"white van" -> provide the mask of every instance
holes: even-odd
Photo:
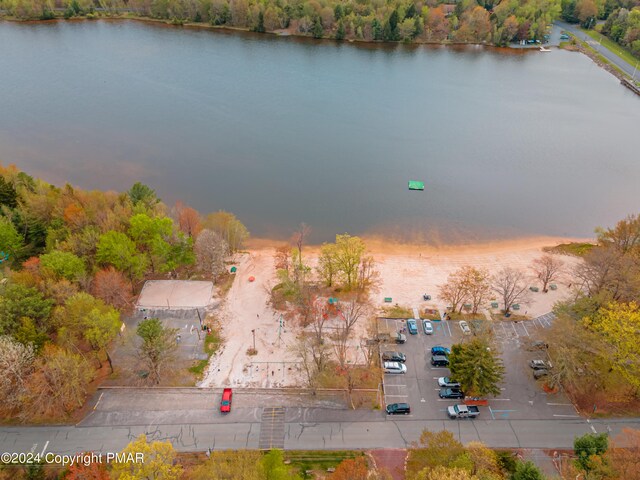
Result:
[[[401,363],[397,362],[384,362],[383,367],[385,375],[386,374],[403,374],[407,372],[407,369],[405,365]]]

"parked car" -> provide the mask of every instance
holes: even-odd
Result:
[[[418,330],[416,320],[414,319],[408,319],[407,322],[407,329],[410,334],[414,335],[418,334]]]
[[[460,320],[459,325],[464,335],[469,335],[472,333],[470,328],[467,322],[465,321],[461,321]]]
[[[441,388],[439,393],[439,397],[445,399],[461,399],[465,397],[464,392],[463,392],[459,389],[445,388]]]
[[[435,346],[431,348],[431,354],[434,355],[442,355],[447,356],[450,354],[450,350],[447,348],[440,346]]]
[[[430,335],[433,334],[434,331],[432,323],[428,320],[424,319],[422,322],[424,332],[426,335]]]
[[[221,401],[220,410],[222,413],[226,413],[230,412],[232,403],[232,395],[233,393],[231,388],[225,388],[223,391]]]
[[[569,34],[563,33],[560,35],[560,39],[563,40],[569,40],[570,38]]]
[[[548,375],[549,374],[549,370],[545,369],[535,369],[537,370],[533,370],[533,377],[536,379],[538,379]]]
[[[403,364],[398,362],[394,362],[384,361],[383,367],[384,373],[389,374],[403,374],[407,372],[407,367]]]
[[[550,369],[551,367],[551,363],[543,360],[537,359],[535,360],[530,360],[529,365],[532,369],[536,370],[545,369]]]
[[[438,380],[438,384],[440,387],[457,388],[459,389],[461,387],[460,383],[453,380],[449,377],[439,377]]]
[[[393,403],[395,404],[390,404],[386,406],[386,410],[387,414],[391,415],[398,414],[410,414],[411,410],[409,404],[405,403]]]
[[[462,404],[447,407],[447,412],[450,418],[454,419],[457,418],[473,418],[479,415],[480,412],[478,406],[470,406]]]
[[[431,363],[433,366],[444,367],[448,366],[449,362],[448,358],[444,355],[433,355],[431,359]]]
[[[406,360],[406,355],[400,352],[390,351],[385,351],[382,355],[382,361],[400,362],[404,363]]]

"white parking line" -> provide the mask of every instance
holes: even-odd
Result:
[[[527,330],[524,322],[523,321],[522,325],[525,331],[527,336],[530,336],[528,331]]]
[[[499,398],[495,399],[491,399],[491,401],[509,401],[512,399],[506,399]]]
[[[547,405],[556,406],[573,406],[573,404],[569,403],[551,403],[547,402]]]
[[[515,324],[512,322],[511,324],[513,329],[516,336],[517,337],[519,337],[519,333],[518,335],[517,331],[515,327]]]
[[[590,425],[590,427],[593,433],[596,434],[597,434],[597,432],[594,426],[592,425]]]
[[[47,440],[44,446],[40,455],[42,458],[44,455],[46,450],[49,443],[49,441]]]
[[[580,418],[580,416],[578,415],[561,415],[555,414],[552,416],[557,417],[574,418]]]
[[[449,332],[449,336],[452,336],[452,334],[449,323],[448,321],[444,321],[447,323],[445,323],[447,326],[447,328]]]
[[[504,322],[499,323],[501,324],[503,331],[503,332],[506,337],[507,333],[505,325],[504,327]]]
[[[385,395],[386,398],[393,397],[406,398],[409,396],[407,395]]]

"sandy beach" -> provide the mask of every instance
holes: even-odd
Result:
[[[284,243],[259,239],[251,241],[246,252],[236,255],[234,261],[237,268],[236,278],[222,306],[215,314],[220,321],[224,345],[212,359],[201,386],[242,386],[271,387],[292,386],[300,381],[301,375],[296,363],[297,359],[291,350],[298,332],[269,305],[270,291],[276,284],[275,251]],[[383,307],[385,297],[391,297],[393,303],[408,307],[445,309],[446,304],[438,295],[438,286],[444,283],[450,274],[465,265],[488,269],[492,274],[507,266],[523,270],[531,286],[540,286],[530,268],[532,261],[543,254],[542,248],[568,242],[586,240],[554,237],[537,237],[471,245],[433,247],[428,245],[391,244],[375,239],[365,239],[368,253],[374,257],[380,276],[380,287],[370,294],[373,306]],[[548,313],[555,303],[569,295],[568,279],[560,278],[555,291],[531,293],[527,302],[522,304],[521,313],[534,317]],[[310,246],[303,249],[304,262],[313,267],[317,264],[319,246]],[[567,271],[580,261],[576,257],[561,256]],[[257,354],[251,356],[246,353],[253,345],[254,329]],[[426,293],[433,298],[426,303],[421,296]]]

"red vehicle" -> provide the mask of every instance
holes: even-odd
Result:
[[[225,388],[223,391],[222,396],[220,410],[222,413],[226,413],[230,412],[231,408],[232,400],[232,389],[230,388]]]

